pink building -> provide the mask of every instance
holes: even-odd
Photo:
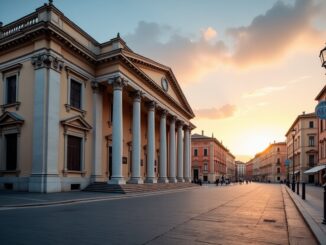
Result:
[[[199,179],[203,181],[209,181],[210,183],[214,182],[217,178],[222,179],[222,177],[227,178],[227,155],[229,151],[226,147],[215,138],[206,136],[202,132],[202,135],[198,134],[194,134],[191,139],[192,155],[192,175],[194,180]]]

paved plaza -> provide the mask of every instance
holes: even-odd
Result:
[[[42,194],[0,193],[0,228],[1,244],[318,244],[299,213],[286,190],[284,185],[251,183],[240,185],[221,186],[217,187],[213,185],[199,187],[162,193],[153,193],[138,195],[86,194],[80,192],[70,193],[62,193],[54,198],[50,198],[53,194],[43,194],[48,201],[42,201]],[[25,206],[42,202],[43,206]]]

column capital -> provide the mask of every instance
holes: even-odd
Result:
[[[146,103],[147,108],[150,110],[154,110],[156,106],[156,102],[154,101],[150,101]]]
[[[140,90],[136,90],[131,92],[130,91],[129,96],[135,100],[133,101],[139,101],[143,98],[144,94],[145,93]]]
[[[45,53],[42,53],[32,57],[32,64],[34,67],[34,69],[46,68],[50,69],[49,68],[54,70],[60,73],[64,65],[64,62],[60,59],[57,57],[53,55],[48,52],[43,52]]]
[[[176,121],[177,127],[181,127],[181,129],[184,125],[185,124],[184,121],[180,120],[178,120]]]
[[[127,85],[128,81],[127,83],[127,80],[120,76],[118,76],[112,79],[114,80],[112,82],[114,90],[122,90],[123,87]]]
[[[92,89],[93,93],[100,93],[102,87],[98,82],[94,81],[92,81],[91,84]]]
[[[173,115],[169,115],[169,120],[171,124],[172,122],[175,123],[177,119],[177,117]]]
[[[158,111],[160,116],[162,117],[166,117],[168,113],[168,110],[165,109],[159,106],[157,106]]]

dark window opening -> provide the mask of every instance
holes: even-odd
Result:
[[[313,166],[315,161],[315,159],[314,155],[309,155],[309,166]]]
[[[80,190],[80,184],[71,184],[71,190]]]
[[[314,123],[315,122],[311,121],[309,123],[309,128],[314,128]]]
[[[312,147],[315,145],[314,136],[309,136],[309,146]]]
[[[204,149],[204,156],[207,156],[208,154],[208,150],[206,149]]]
[[[196,149],[194,149],[194,156],[198,156],[198,150]]]
[[[4,183],[4,189],[9,190],[13,190],[13,183]]]
[[[17,101],[16,95],[17,83],[17,79],[16,75],[8,77],[7,77],[6,81],[7,85],[6,83],[7,92],[6,103],[9,104],[13,103]]]
[[[82,87],[81,83],[78,82],[72,79],[71,78],[70,85],[70,104],[71,106],[76,108],[81,109],[81,97]]]
[[[67,154],[67,166],[68,170],[79,171],[81,171],[81,150],[82,138],[77,137],[68,135]]]
[[[16,170],[17,164],[17,134],[7,134],[6,136],[5,134],[6,146],[6,170]]]

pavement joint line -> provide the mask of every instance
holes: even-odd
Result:
[[[286,190],[285,192],[284,187],[282,187],[282,197],[283,201],[284,213],[285,217],[286,227],[288,238],[289,244],[290,242],[290,234],[289,229],[288,218],[288,214],[286,210],[286,205],[285,194]]]
[[[117,194],[120,196],[101,197],[87,198],[77,199],[73,199],[61,201],[48,202],[40,203],[34,203],[15,205],[0,205],[0,211],[4,210],[17,209],[30,208],[45,207],[49,207],[63,205],[75,204],[82,203],[96,202],[114,200],[119,200],[123,199],[130,198],[144,197],[157,195],[162,194],[166,194],[185,191],[199,188],[201,188],[196,186],[196,187],[185,188],[181,189],[169,190],[150,192],[145,193],[127,194]]]
[[[292,189],[291,191],[290,189],[285,187],[286,190],[301,215],[309,228],[316,239],[320,244],[326,244],[326,238],[325,233],[321,230],[319,226],[316,222],[310,215],[309,213],[301,202],[305,202],[304,201],[300,199],[300,196],[296,196],[296,193],[292,193]]]
[[[148,244],[165,235],[169,232],[174,230],[178,227],[182,225],[187,223],[192,220],[196,220],[196,218],[200,216],[215,210],[220,207],[224,206],[228,203],[233,201],[234,200],[242,197],[250,193],[255,191],[255,189],[254,189],[232,199],[227,201],[226,202],[221,204],[216,207],[210,209],[199,214],[196,214],[188,219],[178,224],[177,224],[165,232],[162,233],[143,243],[141,244],[144,245]],[[205,242],[208,244],[210,243]],[[198,242],[197,239],[196,241]]]

